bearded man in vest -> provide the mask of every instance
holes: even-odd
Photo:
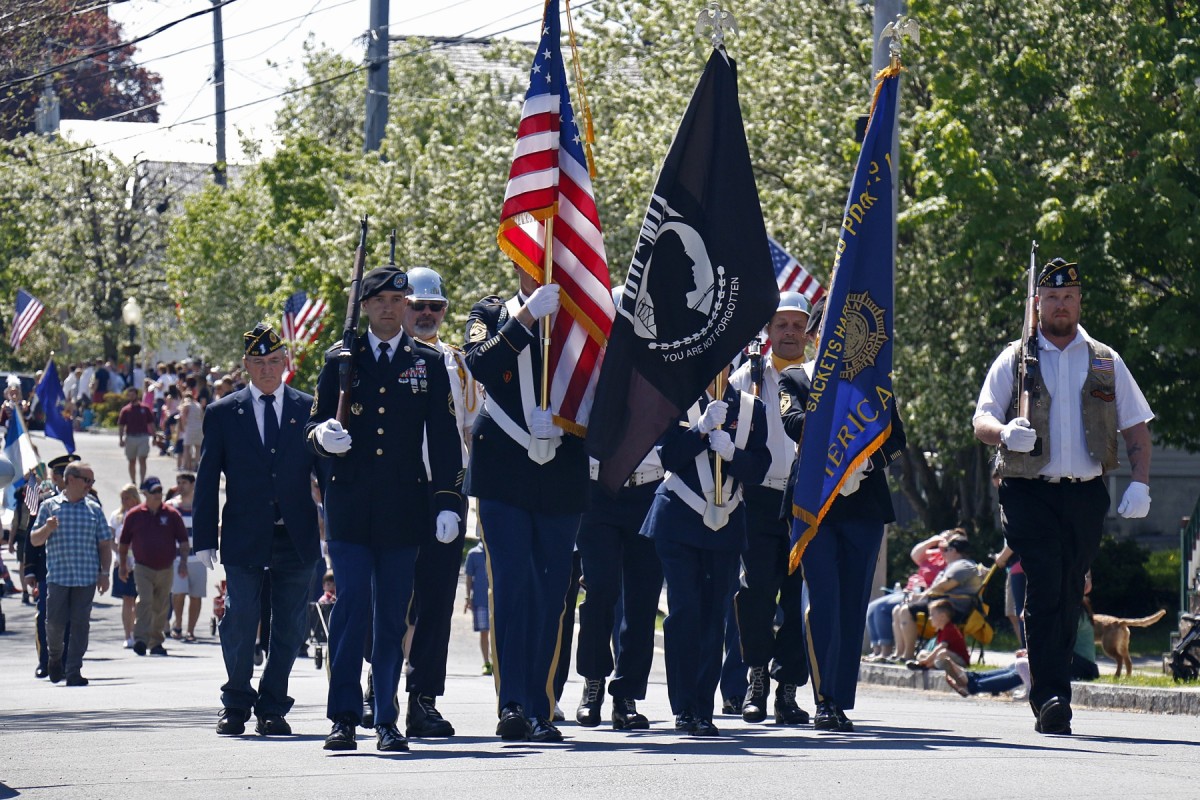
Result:
[[[1029,699],[1037,720],[1034,730],[1044,734],[1071,734],[1070,664],[1086,575],[1098,551],[1110,499],[1103,476],[1117,467],[1117,433],[1124,437],[1132,478],[1117,509],[1121,517],[1140,518],[1148,514],[1151,441],[1148,423],[1154,415],[1129,370],[1116,351],[1091,337],[1079,324],[1082,285],[1079,265],[1057,258],[1044,266],[1037,279],[1039,368],[1041,389],[1026,418],[1017,414],[1017,376],[1021,342],[1009,345],[992,364],[980,393],[974,417],[975,436],[984,443],[998,446],[999,497],[1006,541],[1020,557],[1028,580],[1025,619],[1032,683]]]

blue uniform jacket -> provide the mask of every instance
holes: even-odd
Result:
[[[327,461],[329,473],[325,496],[328,540],[375,546],[411,546],[423,544],[431,538],[430,509],[461,512],[461,446],[452,403],[449,378],[440,352],[402,333],[390,365],[380,366],[364,334],[356,340],[347,430],[353,440],[349,452],[335,456],[323,451],[315,439],[315,427],[336,414],[339,382],[338,344],[327,351],[307,431],[310,450]],[[427,479],[421,448],[427,430],[431,480]]]
[[[219,526],[221,562],[236,566],[269,566],[277,507],[297,552],[303,560],[315,562],[320,556],[317,510],[311,491],[311,478],[316,458],[305,447],[305,427],[309,419],[312,397],[285,385],[277,450],[272,456],[265,448],[255,420],[252,391],[246,388],[226,396],[208,406],[203,423],[203,439],[193,506],[193,550],[217,549]],[[224,472],[226,501],[218,517],[220,475]]]
[[[512,439],[490,415],[486,404],[476,419],[472,434],[471,454],[465,485],[466,494],[484,499],[498,500],[523,509],[550,514],[576,514],[587,509],[589,495],[589,466],[582,439],[565,432],[552,460],[540,465],[530,459],[526,449]],[[510,418],[524,429],[525,421],[518,372],[518,355],[530,347],[534,380],[534,396],[540,403],[541,348],[536,336],[510,315],[501,297],[489,296],[475,305],[468,318],[465,351],[467,367],[478,382],[485,387],[488,403],[497,403]]]
[[[659,488],[642,528],[642,535],[652,538],[660,538],[704,549],[740,551],[745,547],[745,505],[740,503],[723,528],[714,531],[705,525],[702,517],[666,486],[665,481]],[[739,419],[741,392],[728,386],[724,398],[729,406],[724,429],[734,438],[739,426],[749,423],[752,427],[744,449],[738,449],[732,460],[723,462],[724,475],[734,478],[734,490],[741,484],[757,485],[762,482],[770,466],[771,456],[767,441],[767,424],[765,406],[755,398],[753,417],[750,421]],[[707,451],[710,465],[715,461],[715,454],[708,450],[708,437],[689,425],[685,415],[665,433],[659,450],[664,469],[677,475],[695,492],[702,495],[695,459],[697,455]],[[700,400],[701,413],[708,406],[708,400],[706,396]]]
[[[864,478],[858,491],[848,496],[838,496],[833,502],[824,519],[832,522],[842,519],[868,519],[888,523],[895,521],[895,514],[884,470],[899,457],[906,445],[906,438],[902,422],[894,401],[891,409],[892,421],[891,433],[879,450],[870,457],[874,468]],[[785,368],[780,377],[780,398],[785,432],[794,441],[799,442],[803,429],[806,405],[811,387],[808,376],[800,364]],[[784,498],[782,517],[790,519],[798,464],[798,460],[792,471]]]

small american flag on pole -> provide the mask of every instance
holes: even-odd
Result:
[[[580,127],[570,99],[560,44],[559,0],[548,0],[545,6],[541,38],[531,66],[529,88],[525,98],[498,231],[498,246],[518,267],[544,284],[543,268],[546,221],[553,219],[553,281],[560,285],[561,307],[551,327],[550,376],[550,405],[558,425],[579,436],[585,433],[602,357],[615,314],[601,228]]]
[[[779,290],[800,292],[810,303],[814,303],[825,295],[825,290],[817,280],[790,254],[777,242],[772,238],[768,237],[769,248]]]
[[[22,343],[28,335],[44,311],[44,305],[31,294],[22,289],[17,289],[16,308],[11,332],[10,343],[14,352],[18,351]]]
[[[285,302],[282,326],[282,338],[292,344],[288,351],[288,363],[284,376],[284,381],[290,383],[299,364],[299,356],[293,362],[293,349],[295,345],[306,345],[316,341],[324,327],[323,317],[328,309],[327,303],[320,299],[310,299],[304,290],[293,293]]]

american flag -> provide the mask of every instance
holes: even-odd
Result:
[[[615,314],[601,228],[580,129],[569,95],[560,43],[559,1],[546,1],[541,38],[533,60],[498,230],[498,247],[523,270],[543,284],[545,221],[553,218],[553,281],[561,286],[561,307],[551,327],[550,376],[550,405],[558,425],[577,435],[585,434],[602,357]]]
[[[317,340],[324,327],[323,318],[328,308],[327,303],[320,299],[310,299],[305,291],[301,290],[290,296],[285,303],[282,326],[282,338],[294,345],[307,345]],[[284,381],[290,383],[298,367],[300,359],[293,360],[293,348],[289,348],[288,363],[284,376]]]
[[[17,293],[15,314],[11,332],[10,343],[15,353],[17,351],[44,311],[44,305],[31,294],[22,289],[18,289]]]
[[[768,237],[769,248],[779,290],[800,292],[810,303],[814,303],[825,295],[825,290],[817,280],[790,254],[777,242],[772,238]]]
[[[24,504],[28,510],[32,518],[36,518],[40,506],[41,498],[41,487],[42,481],[36,477],[25,486]]]

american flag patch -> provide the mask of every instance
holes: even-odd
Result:
[[[1096,357],[1092,358],[1091,367],[1093,372],[1110,373],[1114,373],[1114,363],[1112,358]]]

